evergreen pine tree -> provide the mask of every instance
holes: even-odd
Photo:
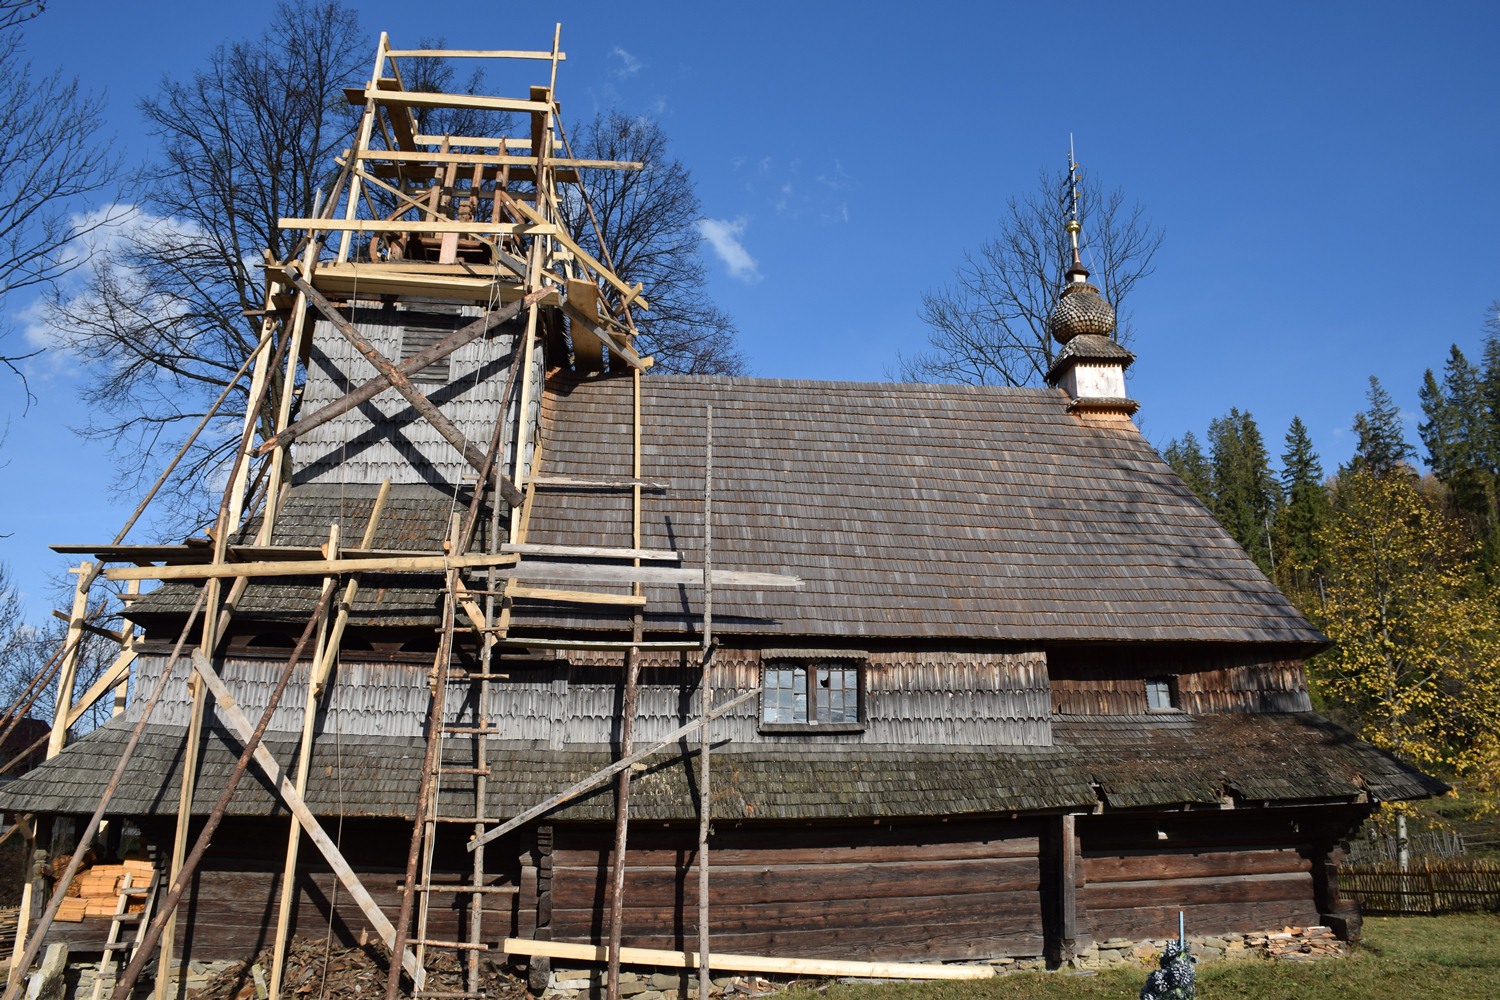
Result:
[[[1282,456],[1282,485],[1287,501],[1277,525],[1278,582],[1304,605],[1315,589],[1317,579],[1324,571],[1324,554],[1319,534],[1328,521],[1330,506],[1321,464],[1304,423],[1298,417],[1294,417],[1285,438],[1286,450]]]
[[[1264,441],[1251,414],[1232,408],[1229,414],[1213,421],[1209,429],[1213,493],[1211,508],[1225,529],[1264,570],[1271,573],[1273,560],[1272,540],[1268,530],[1281,500],[1280,486],[1271,471]]]
[[[1188,431],[1181,440],[1175,439],[1169,442],[1163,453],[1163,458],[1183,481],[1206,506],[1212,506],[1212,470],[1199,442],[1193,432]]]
[[[1351,471],[1366,470],[1378,476],[1383,476],[1407,468],[1407,464],[1416,457],[1415,451],[1405,438],[1401,426],[1399,409],[1374,375],[1369,377],[1370,388],[1367,393],[1370,408],[1356,415],[1353,427],[1358,439],[1355,454],[1350,464]]]

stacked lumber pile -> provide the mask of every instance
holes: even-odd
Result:
[[[95,864],[80,870],[69,886],[56,918],[63,921],[78,922],[90,917],[112,917],[116,913],[119,896],[126,874],[130,874],[132,887],[143,888],[149,884],[153,870],[152,862],[145,860],[129,859],[119,864]],[[140,913],[144,907],[144,897],[132,897],[128,902],[126,913]]]
[[[1275,959],[1302,961],[1345,954],[1345,947],[1328,926],[1311,926],[1303,928],[1285,927],[1282,932],[1267,934],[1264,948],[1266,956]]]

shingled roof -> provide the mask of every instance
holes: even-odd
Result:
[[[716,568],[779,571],[803,577],[802,590],[716,591],[715,627],[722,632],[1040,641],[1201,641],[1319,643],[1324,641],[1234,542],[1133,426],[1126,421],[1094,422],[1068,412],[1068,397],[1060,390],[672,376],[641,379],[643,421],[642,476],[667,488],[643,493],[643,544],[701,558],[706,406],[714,406],[714,563]],[[617,477],[630,467],[631,383],[626,378],[552,382],[544,402],[545,475]],[[551,489],[537,494],[528,541],[617,546],[630,537],[628,492]],[[693,628],[700,609],[694,589],[648,589],[647,628]],[[517,614],[516,626],[599,624],[597,617]]]
[[[721,820],[894,818],[1091,808],[1124,809],[1218,806],[1226,796],[1269,804],[1418,798],[1443,792],[1446,786],[1310,713],[1061,718],[1056,723],[1053,747],[955,750],[885,747],[733,746],[715,752],[714,816]],[[417,796],[425,749],[420,738],[324,737],[316,743],[306,798],[315,813],[373,817],[409,817]],[[124,717],[104,725],[40,769],[0,790],[0,809],[86,814],[95,807],[130,732]],[[490,782],[493,816],[511,816],[596,771],[613,760],[606,746],[553,750],[495,740],[490,747],[490,766],[504,779]],[[113,815],[175,815],[186,727],[151,724],[110,808]],[[632,816],[646,820],[690,819],[696,815],[694,757],[663,754],[632,785]],[[241,745],[216,724],[209,724],[193,812],[206,814],[234,764]],[[254,767],[229,807],[234,815],[278,815],[284,812]],[[600,820],[612,817],[612,787],[607,784],[556,814],[559,819]],[[283,767],[294,763],[296,737],[281,733],[266,744]],[[466,786],[469,803],[445,799],[445,809],[472,811],[472,786]]]

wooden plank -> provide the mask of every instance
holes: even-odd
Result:
[[[507,596],[516,599],[525,599],[555,602],[643,607],[646,599],[640,596],[601,593],[595,592],[514,586],[506,589]]]
[[[634,368],[644,370],[652,366],[655,362],[648,358],[642,358],[631,348],[624,345],[623,338],[614,335],[607,329],[580,313],[565,301],[564,308],[571,320],[570,328],[581,328],[590,334],[602,345],[609,348],[613,353],[619,356]],[[575,352],[578,344],[585,339],[574,336]]]
[[[479,153],[430,152],[406,150],[372,150],[356,152],[355,158],[362,162],[379,162],[433,164],[466,164],[529,166],[535,164],[535,157],[503,154]],[[582,169],[618,169],[632,171],[643,170],[646,164],[636,161],[562,158],[549,157],[547,161],[549,166]]]
[[[395,951],[395,928],[371,897],[338,848],[320,825],[280,766],[262,744],[257,746],[253,757],[269,782],[316,846],[389,949]],[[206,657],[196,650],[192,657],[195,670],[215,697],[215,712],[241,741],[247,741],[255,729]],[[419,989],[424,985],[425,976],[410,950],[402,948],[402,964]]]
[[[714,969],[794,975],[878,978],[965,980],[991,978],[996,974],[989,966],[962,966],[903,963],[838,961],[823,959],[802,959],[720,953],[710,956]],[[603,946],[576,944],[553,941],[530,941],[508,938],[503,943],[504,952],[511,955],[541,956],[598,962],[607,961],[607,949]],[[620,948],[619,959],[624,964],[696,969],[700,957],[693,951],[680,952],[654,949]]]
[[[637,643],[630,640],[532,638],[510,637],[496,640],[495,644],[504,648],[553,648],[557,649],[618,651],[634,647],[643,650],[695,650],[701,648],[699,641],[645,641]]]
[[[689,567],[598,565],[575,563],[551,563],[523,560],[517,566],[501,572],[503,576],[515,579],[602,583],[636,583],[659,586],[702,585],[703,571]],[[714,570],[710,576],[715,586],[763,589],[798,589],[804,584],[800,578],[782,574],[727,570]]]
[[[325,219],[313,218],[287,217],[278,219],[280,229],[336,232],[452,233],[482,235],[558,236],[561,230],[554,224],[548,222],[496,223],[479,221],[425,220]]]
[[[647,561],[681,562],[681,553],[676,551],[629,548],[560,545],[533,543],[503,543],[500,547],[500,552],[535,556],[612,559],[639,559]],[[541,485],[541,480],[533,478],[532,485]]]
[[[242,577],[323,576],[355,572],[372,573],[438,572],[451,568],[483,568],[513,564],[519,559],[516,555],[502,554],[469,554],[449,556],[421,556],[370,558],[341,558],[334,560],[293,560],[219,564],[106,568],[103,575],[110,580],[161,580],[218,579]]]
[[[552,102],[478,95],[407,91],[389,91],[381,89],[365,89],[364,98],[389,107],[404,108],[419,107],[531,113],[545,113],[551,110]]]
[[[670,484],[661,481],[647,480],[635,477],[546,475],[532,478],[533,486],[564,488],[639,488],[661,491],[669,489]]]
[[[547,50],[486,50],[454,49],[391,49],[386,52],[387,56],[393,58],[504,58],[517,59],[566,61],[566,53]]]

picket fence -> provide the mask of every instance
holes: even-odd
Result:
[[[1404,873],[1393,863],[1340,865],[1338,883],[1341,894],[1359,903],[1365,914],[1411,915],[1469,911],[1500,912],[1500,863],[1471,860],[1438,860],[1414,860]]]

